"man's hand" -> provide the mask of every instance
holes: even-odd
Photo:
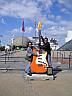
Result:
[[[42,36],[41,37],[42,39]]]
[[[35,55],[33,56],[39,56],[38,52],[37,52],[33,54]]]
[[[39,42],[38,46],[42,45],[40,44]]]
[[[41,36],[41,39],[43,39],[43,36]]]
[[[37,53],[34,53],[34,56],[37,56]]]

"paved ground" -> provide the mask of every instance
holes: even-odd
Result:
[[[10,72],[9,71],[5,73],[1,73],[0,71],[0,96],[72,96],[72,71],[67,71],[61,72],[56,75],[57,77],[56,76],[55,80],[51,80],[41,81],[42,80],[35,81],[37,80],[33,81],[28,80],[30,79],[26,80],[25,77],[24,72],[16,72],[18,71],[14,72],[16,71]]]
[[[6,72],[1,70],[0,71],[0,96],[72,96],[72,70],[64,70],[60,72],[57,72],[55,76],[56,76],[55,80],[43,80],[45,81],[40,80],[30,81],[28,78],[26,81],[26,76],[23,70],[11,70]],[[24,63],[22,62],[13,62],[9,63],[11,65],[6,67],[10,67],[22,69],[22,68],[24,65]],[[14,56],[23,56],[20,54],[23,54],[23,51],[22,53],[18,53],[11,55]],[[4,67],[2,65],[2,62],[0,62],[0,66]],[[6,64],[8,64],[7,62]],[[58,65],[60,65],[59,63]]]
[[[36,87],[39,92],[39,96],[72,96],[72,83],[71,85],[72,81],[72,72],[71,71],[69,72],[61,72],[57,74],[57,78],[55,80],[51,81],[50,80],[48,81],[42,81],[36,82],[38,81],[32,81],[32,85],[35,89]]]

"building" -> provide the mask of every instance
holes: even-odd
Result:
[[[50,45],[52,49],[53,50],[57,50],[59,47],[57,40],[53,38],[51,38],[50,41]]]
[[[65,42],[67,42],[71,40],[72,38],[72,31],[68,31],[67,36],[65,39]]]
[[[59,51],[72,51],[72,38],[71,40],[67,42],[62,46],[57,50]]]
[[[21,38],[23,37],[17,37],[12,40],[12,45],[19,47],[17,46],[26,47],[27,47],[27,43],[30,42],[30,39],[26,37]]]

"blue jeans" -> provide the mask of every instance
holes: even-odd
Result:
[[[28,74],[32,73],[31,72],[30,68],[30,64],[27,64],[26,67],[25,72]]]
[[[48,54],[48,61],[49,65],[53,65],[51,63],[51,54]]]

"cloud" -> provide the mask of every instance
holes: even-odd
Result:
[[[6,23],[4,19],[3,17],[1,20],[2,25],[3,24],[7,24]]]
[[[13,33],[16,33],[20,31],[18,30],[20,29],[16,28],[10,31]]]
[[[7,36],[9,36],[9,38],[12,38],[18,35],[19,33],[20,35],[20,28],[15,28],[11,30],[8,30],[8,32]]]
[[[13,35],[19,34],[22,33],[22,28],[21,26],[19,30],[19,28],[15,28],[10,31],[9,32]],[[25,27],[25,31],[24,34],[28,34],[31,33],[29,34],[33,33],[34,32],[34,28],[30,26],[31,27]],[[33,35],[34,34],[32,34],[32,35]]]
[[[49,35],[49,36],[54,35],[59,36],[63,35],[67,35],[66,34],[64,27],[60,26],[53,26],[51,27],[46,29],[44,35],[45,33]]]
[[[2,42],[0,42],[4,44],[2,45],[11,44],[11,36],[7,35],[3,35],[3,37],[1,39]]]
[[[31,27],[25,27],[25,32],[23,33],[29,33],[33,31],[34,29],[34,28],[30,26]],[[22,32],[22,27],[20,27],[20,31],[18,32]]]
[[[64,4],[64,6],[66,6],[68,8],[72,9],[72,0],[59,0],[59,3]]]
[[[18,1],[16,0],[16,3],[15,1],[13,1],[9,2],[9,0],[5,1],[5,0],[2,1],[4,2],[0,1],[0,15],[10,16],[15,17],[24,17],[29,18],[36,15],[37,14],[39,14],[39,11],[34,2],[30,1],[22,3],[23,2],[17,2]],[[25,0],[25,1],[26,1],[27,0]]]
[[[58,15],[57,17],[56,15],[56,20],[58,21],[62,20],[62,16]]]
[[[42,32],[43,37],[44,36],[48,36],[49,38],[52,37],[61,38],[59,37],[65,38],[67,34],[68,30],[72,30],[72,22],[70,21],[71,22],[61,20],[61,21],[54,23],[53,21],[51,25],[49,22],[48,27],[46,27]],[[49,24],[50,24],[50,25],[49,26]]]
[[[11,1],[7,0],[3,0],[1,1],[0,2],[0,15],[8,16],[17,17],[22,17],[29,18],[37,16],[39,16],[43,15],[43,14],[46,10],[49,14],[50,9],[49,9],[52,5],[53,4],[51,0],[13,0]]]

